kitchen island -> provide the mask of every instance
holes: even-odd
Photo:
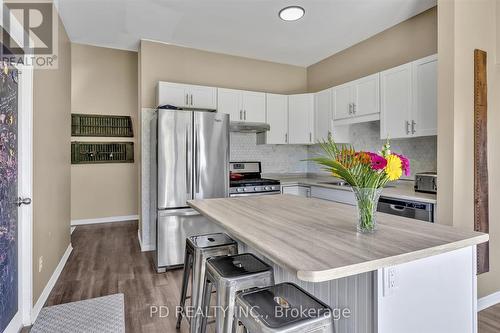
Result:
[[[241,242],[243,251],[254,252],[275,266],[276,281],[290,281],[298,283],[327,303],[335,309],[348,308],[352,316],[341,318],[336,324],[337,332],[429,332],[471,333],[477,325],[476,304],[475,246],[488,240],[488,234],[465,231],[445,226],[412,220],[382,213],[378,213],[378,230],[373,234],[360,234],[356,232],[356,207],[320,200],[284,195],[276,195],[189,201],[190,206],[225,229],[231,236]]]

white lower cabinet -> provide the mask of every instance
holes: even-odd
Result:
[[[282,194],[287,194],[299,196],[304,197],[310,197],[311,195],[311,188],[307,186],[297,185],[291,185],[289,186],[285,185],[281,187],[281,190]]]
[[[356,200],[353,192],[349,190],[340,190],[334,189],[315,186],[312,186],[310,195],[312,198],[316,198],[345,204],[352,205],[356,205]]]

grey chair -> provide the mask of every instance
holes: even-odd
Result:
[[[227,235],[223,233],[210,234],[187,237],[186,242],[184,268],[181,293],[180,306],[182,311],[177,318],[176,329],[180,328],[183,315],[186,311],[187,292],[189,281],[189,277],[191,274],[191,306],[193,311],[189,311],[194,314],[191,318],[187,318],[190,323],[190,333],[199,333],[202,318],[200,308],[206,272],[206,261],[212,257],[233,255],[238,253],[238,247],[237,242]]]
[[[240,332],[244,330],[253,333],[304,333],[308,332],[321,333],[334,333],[335,331],[331,308],[293,283],[282,283],[277,285],[250,291],[239,293],[236,298],[235,313],[235,331]]]
[[[204,314],[202,319],[201,332],[205,333],[209,311],[211,299],[212,288],[215,287],[217,303],[215,309],[215,333],[231,333],[233,329],[235,299],[237,292],[254,288],[266,287],[274,284],[274,275],[272,267],[261,260],[252,254],[247,253],[230,256],[213,258],[206,261],[206,280],[203,293],[202,307]]]

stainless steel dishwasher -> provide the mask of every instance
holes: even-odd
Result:
[[[430,203],[425,203],[421,202],[404,200],[398,199],[394,199],[385,197],[381,197],[378,206],[377,211],[390,214],[424,221],[434,223],[434,204]]]

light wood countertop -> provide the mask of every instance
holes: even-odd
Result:
[[[216,223],[225,228],[229,234],[250,246],[279,265],[295,273],[300,280],[314,282],[327,281],[379,269],[388,266],[396,265],[485,242],[490,238],[487,234],[465,231],[455,228],[381,213],[377,213],[378,228],[374,234],[359,234],[356,230],[357,213],[356,207],[322,200],[288,195],[259,196],[198,200],[189,201],[189,205]]]

